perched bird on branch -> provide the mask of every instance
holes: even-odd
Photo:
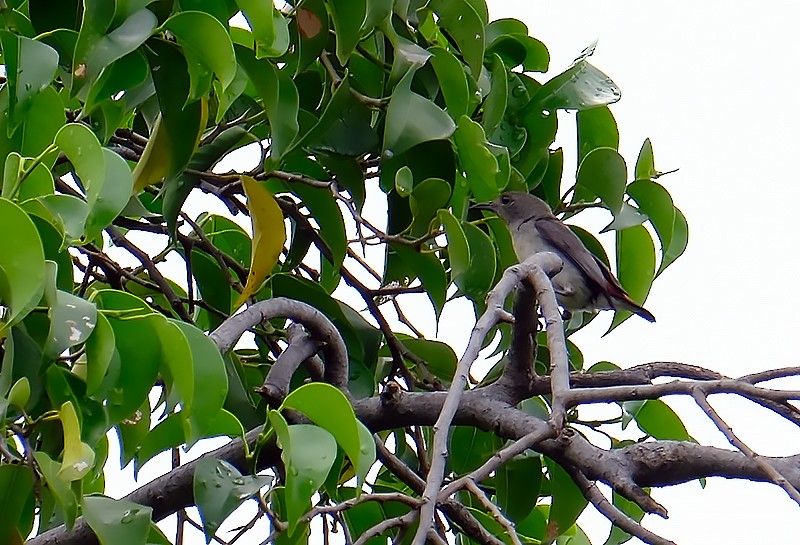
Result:
[[[507,192],[490,202],[476,204],[473,208],[492,211],[505,222],[510,232],[517,257],[521,261],[539,252],[551,252],[559,256],[563,262],[563,269],[551,278],[559,304],[568,311],[628,310],[651,322],[656,318],[646,309],[631,299],[605,264],[587,249],[575,233],[555,216],[547,203],[533,195],[522,192]]]

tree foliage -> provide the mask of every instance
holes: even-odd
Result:
[[[645,512],[665,514],[644,488],[713,475],[779,481],[748,456],[696,445],[661,396],[736,391],[797,422],[800,418],[785,398],[753,385],[764,378],[735,382],[691,366],[652,364],[625,370],[607,362],[586,366],[578,348],[567,340],[545,276],[558,265],[540,260],[506,271],[517,260],[501,222],[469,208],[506,190],[533,191],[566,218],[592,207],[607,210],[619,279],[635,300],[644,301],[654,279],[680,256],[687,244],[687,222],[660,182],[650,142],[646,140],[631,172],[617,150],[620,135],[609,106],[621,96],[612,80],[589,62],[591,46],[565,72],[546,80],[550,53],[518,19],[490,20],[484,0],[306,0],[281,6],[250,0],[65,0],[0,2],[3,84],[0,90],[0,287],[2,355],[0,412],[6,439],[0,446],[0,538],[5,543],[111,543],[129,545],[182,541],[182,530],[168,540],[154,523],[178,512],[180,525],[195,524],[211,539],[236,507],[256,499],[256,515],[238,532],[225,532],[225,543],[235,543],[263,516],[271,522],[268,542],[292,543],[306,540],[313,517],[341,526],[349,543],[379,542],[383,533],[399,542],[444,541],[443,532],[454,531],[461,543],[588,542],[575,521],[590,500],[617,525],[606,543],[621,543],[632,534],[661,544],[637,523]],[[437,321],[449,300],[466,297],[480,317],[465,357],[421,333],[402,308],[423,293]],[[175,469],[120,501],[108,498],[105,465],[141,465],[171,449]],[[576,111],[579,161],[573,180],[555,141],[559,109]],[[482,382],[470,380],[468,366],[492,338],[502,361]],[[223,436],[234,441],[196,462],[181,463],[184,450],[207,438]],[[620,416],[600,423],[580,421],[579,404],[615,402]],[[220,171],[219,162],[239,149],[259,158],[251,170]],[[535,284],[549,328],[540,332],[528,281]],[[615,434],[634,421],[646,442],[623,441]],[[595,235],[575,227],[588,248],[610,261]],[[519,283],[513,328],[502,305]],[[584,435],[601,428],[612,448],[594,445]],[[577,314],[564,326],[570,335],[594,316]],[[663,375],[690,379],[662,389],[650,382]],[[597,481],[614,486],[613,505],[599,496]],[[121,460],[109,460],[109,441],[118,443]],[[188,520],[184,508],[196,504],[201,520]],[[253,331],[253,342],[236,344],[245,330]],[[630,316],[622,311],[613,318],[612,329]],[[228,212],[206,211],[212,199]],[[778,467],[790,483],[798,476]]]

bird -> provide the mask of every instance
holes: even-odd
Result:
[[[627,310],[651,322],[655,321],[653,314],[633,300],[607,266],[589,250],[572,230],[555,216],[547,203],[532,194],[518,191],[504,192],[492,201],[473,205],[473,209],[492,211],[504,221],[511,235],[515,252],[520,262],[538,253],[551,251],[563,261],[563,268],[551,278],[558,302],[566,311]]]

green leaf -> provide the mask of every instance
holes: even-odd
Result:
[[[635,176],[637,180],[641,179],[646,180],[652,179],[659,174],[655,167],[653,150],[651,142],[649,138],[646,138],[639,153],[636,164],[635,171]]]
[[[468,222],[461,223],[469,248],[470,264],[466,271],[457,278],[456,282],[460,291],[478,304],[482,304],[487,294],[494,284],[496,269],[496,259],[489,258],[495,253],[495,247],[490,237],[480,228]]]
[[[365,20],[367,12],[367,0],[331,0],[328,5],[330,9],[336,40],[336,54],[341,64],[345,65],[361,38],[361,27]]]
[[[623,402],[623,407],[635,420],[640,429],[645,433],[656,439],[661,440],[693,441],[680,418],[671,407],[661,400],[655,399],[651,400]]]
[[[148,51],[148,57],[161,115],[154,124],[148,142],[134,171],[134,189],[137,193],[151,185],[180,172],[186,167],[195,151],[207,121],[208,107],[205,98],[187,103],[190,90],[190,81],[186,59],[176,45],[158,40],[151,40]]]
[[[127,92],[146,82],[150,73],[148,63],[143,53],[137,50],[130,53],[118,59],[105,69],[97,80],[90,88],[84,103],[83,114],[88,115],[103,103],[110,101],[121,92]]]
[[[509,518],[517,524],[528,516],[536,505],[543,476],[540,455],[522,455],[514,458],[497,469],[495,477],[495,482],[498,505]]]
[[[673,236],[669,246],[663,254],[660,266],[656,275],[660,275],[666,268],[682,255],[686,248],[688,243],[688,225],[684,215],[676,206],[675,208],[675,219],[673,227]]]
[[[0,33],[0,41],[3,51],[3,59],[5,66],[5,74],[8,79],[7,87],[9,95],[9,119],[8,134],[10,135],[23,121],[32,104],[34,97],[48,87],[52,80],[58,67],[59,58],[58,54],[54,49],[42,42],[16,35],[3,29]]]
[[[21,205],[26,211],[45,220],[58,230],[61,236],[60,250],[65,250],[71,245],[81,240],[86,230],[86,223],[90,210],[86,202],[79,198],[71,195],[49,194],[26,201]],[[28,187],[27,183],[22,187]]]
[[[486,56],[496,52],[510,69],[522,65],[525,72],[546,72],[549,67],[550,56],[546,47],[543,43],[528,35],[528,28],[523,22],[516,19],[498,19],[489,23],[486,28]]]
[[[492,433],[468,426],[452,426],[450,436],[449,461],[454,471],[460,475],[466,474],[476,469],[492,457],[501,444],[501,440]]]
[[[453,39],[465,61],[471,71],[473,79],[477,81],[480,74],[483,63],[485,41],[484,24],[480,14],[476,12],[471,3],[464,0],[433,0],[429,5],[439,16],[439,26]]]
[[[622,230],[634,226],[640,225],[648,220],[648,216],[641,213],[639,209],[623,201],[621,210],[615,215],[613,221],[603,228],[600,232],[603,233],[613,230]]]
[[[612,491],[612,503],[626,515],[636,522],[640,522],[643,518],[645,513],[637,504],[625,498],[615,491]],[[610,534],[604,545],[619,545],[630,540],[632,536],[623,530],[616,526],[612,526]]]
[[[47,264],[48,287],[45,291],[45,298],[49,307],[48,314],[50,321],[50,329],[44,351],[48,358],[55,359],[68,348],[85,342],[93,331],[97,323],[97,309],[93,303],[70,293],[56,289],[57,265],[49,260]]]
[[[88,88],[100,75],[102,71],[114,61],[136,50],[151,36],[158,22],[156,16],[147,9],[141,9],[131,14],[113,30],[106,34],[114,11],[114,5],[102,5],[104,0],[92,0],[85,6],[81,28],[76,44],[73,63],[74,77],[72,88],[73,97],[80,91],[87,92]]]
[[[116,368],[113,364],[116,352],[114,332],[108,320],[102,313],[98,313],[96,325],[91,335],[87,340],[85,345],[87,362],[86,391],[87,395],[99,400],[105,393],[101,389],[109,375],[113,378],[113,373],[119,373],[119,363],[117,355]]]
[[[210,542],[220,525],[230,514],[244,502],[259,493],[260,489],[271,484],[273,480],[272,476],[242,475],[236,468],[226,461],[213,458],[203,458],[197,464],[194,471],[193,486],[194,498],[202,521],[207,543]]]
[[[454,134],[454,138],[458,155],[459,163],[464,171],[472,193],[476,200],[483,202],[496,198],[500,192],[498,186],[500,169],[497,160],[487,146],[486,136],[482,127],[467,116],[461,116],[458,121],[458,128]]]
[[[323,428],[309,425],[296,425],[288,426],[278,411],[270,411],[269,420],[277,435],[279,444],[282,450],[282,457],[286,471],[286,516],[288,520],[290,534],[294,532],[301,516],[308,510],[311,497],[324,482],[336,458],[337,449],[335,438]]]
[[[15,543],[11,536],[19,533],[17,528],[29,498],[33,493],[33,476],[30,468],[25,465],[19,465],[3,464],[0,468],[0,501],[4,507],[0,512],[0,538],[5,543]]]
[[[622,97],[618,87],[606,74],[587,62],[586,58],[594,52],[594,43],[580,55],[569,69],[545,83],[531,100],[530,105],[526,107],[526,111],[530,109],[539,110],[572,109],[583,110],[616,102]]]
[[[506,68],[499,56],[495,55],[491,65],[491,89],[483,104],[483,112],[482,125],[486,134],[493,134],[500,124],[505,114],[509,89]]]
[[[462,63],[452,53],[441,47],[435,46],[428,50],[432,55],[430,62],[437,76],[448,114],[454,119],[458,119],[463,115],[468,115],[471,95]]]
[[[578,139],[579,164],[592,150],[602,147],[612,148],[617,151],[619,144],[619,133],[616,122],[610,110],[606,105],[595,108],[579,111],[576,116]]]
[[[206,13],[198,11],[182,11],[172,16],[161,26],[174,34],[182,48],[186,57],[191,82],[187,102],[191,102],[208,93],[211,88],[211,72],[216,75],[224,89],[232,83],[236,73],[236,59],[231,40],[226,28],[214,17]]]
[[[61,464],[52,460],[45,452],[37,451],[32,453],[38,465],[44,479],[55,500],[56,506],[68,529],[72,528],[76,517],[78,504],[74,493],[71,488],[69,483],[59,478],[58,474]]]
[[[611,211],[615,215],[621,211],[627,176],[625,161],[617,151],[611,148],[596,148],[588,154],[581,162],[578,170],[576,188],[572,199],[573,203],[589,201],[599,198]]]
[[[0,337],[4,336],[7,329],[22,319],[39,301],[44,291],[45,279],[45,264],[43,248],[37,229],[26,212],[9,200],[0,198],[0,232],[13,234],[13,236],[0,236],[0,303],[9,309],[0,320]]]
[[[224,362],[220,353],[213,341],[197,328],[184,322],[176,320],[169,320],[179,328],[186,339],[191,350],[193,387],[195,393],[189,416],[192,432],[189,437],[190,442],[208,432],[215,419],[222,409],[228,390],[228,381]],[[169,358],[170,354],[164,354],[165,359]]]
[[[547,535],[552,537],[563,535],[571,528],[588,503],[582,492],[563,468],[552,460],[547,459],[547,465],[550,478],[552,498],[547,530]]]
[[[290,393],[282,403],[282,407],[294,409],[303,413],[313,422],[330,433],[345,452],[355,467],[361,484],[372,462],[365,467],[360,467],[361,455],[361,435],[358,429],[358,422],[353,411],[352,407],[343,393],[331,385],[324,383],[308,383]]]
[[[319,57],[327,43],[329,35],[329,17],[323,0],[306,0],[298,7],[295,18],[297,27],[299,52],[296,70],[296,74],[304,70]]]
[[[438,341],[426,339],[408,338],[402,338],[401,341],[411,352],[423,360],[431,373],[442,380],[449,383],[452,379],[454,375],[458,360],[457,356],[453,350],[448,344]]]
[[[423,142],[445,139],[452,135],[455,129],[455,125],[451,117],[431,101],[411,91],[411,84],[414,73],[413,69],[407,73],[396,86],[387,108],[386,120],[383,145],[385,154],[395,156]]]
[[[271,62],[267,60],[257,60],[252,51],[237,45],[235,49],[237,60],[246,73],[264,102],[264,106],[270,125],[270,157],[275,161],[279,160],[289,148],[299,131],[299,126],[297,118],[299,109],[299,98],[297,90],[293,81],[286,71],[280,70]]]
[[[120,359],[120,372],[117,383],[108,396],[108,404],[109,416],[112,422],[118,422],[128,417],[138,409],[146,398],[156,380],[161,364],[161,348],[158,334],[154,320],[164,320],[162,316],[154,314],[153,310],[140,299],[130,294],[113,290],[103,290],[95,293],[94,300],[100,309],[107,311],[106,316],[113,330],[116,342],[116,349]]]
[[[410,230],[411,236],[421,236],[430,232],[432,225],[431,225],[439,210],[445,208],[450,200],[451,192],[450,184],[440,178],[432,177],[424,180],[414,186],[409,196],[409,206],[413,218]],[[398,173],[408,168],[403,166]],[[410,168],[407,172],[412,176]]]
[[[438,214],[439,221],[442,222],[447,240],[448,255],[451,269],[450,274],[452,282],[466,272],[470,265],[471,259],[469,246],[461,224],[449,210],[440,210]]]
[[[648,216],[661,242],[662,256],[662,270],[666,251],[670,246],[673,236],[673,232],[676,220],[676,210],[669,192],[661,185],[648,179],[641,178],[631,183],[627,189],[628,194],[635,199],[641,211]]]
[[[386,280],[402,280],[398,278],[390,278],[390,262],[398,260],[408,266],[407,276],[412,279],[418,276],[435,310],[438,317],[441,313],[446,300],[447,277],[441,261],[432,253],[423,253],[402,245],[390,245],[391,251],[388,258]]]
[[[152,516],[152,508],[143,506],[126,500],[116,500],[102,496],[87,496],[83,498],[82,507],[84,518],[96,535],[101,545],[145,545],[149,533]]]
[[[408,166],[402,166],[395,174],[395,189],[401,197],[409,197],[414,187],[413,173]]]
[[[136,471],[155,456],[165,450],[179,446],[185,442],[185,422],[183,416],[179,413],[173,413],[157,424],[141,439],[138,451],[132,446],[135,453],[135,469]]]
[[[617,275],[620,282],[632,299],[640,304],[644,302],[650,290],[655,274],[655,247],[650,234],[645,227],[640,225],[616,232]],[[608,332],[615,328],[632,314],[628,311],[622,310],[616,312]]]

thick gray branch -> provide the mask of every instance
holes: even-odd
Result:
[[[325,381],[341,389],[346,389],[348,381],[348,359],[346,347],[339,332],[330,320],[314,307],[302,302],[281,297],[258,302],[228,319],[209,336],[217,345],[222,353],[229,352],[245,331],[273,318],[288,318],[303,325],[313,338],[323,344],[322,351],[325,356]]]

